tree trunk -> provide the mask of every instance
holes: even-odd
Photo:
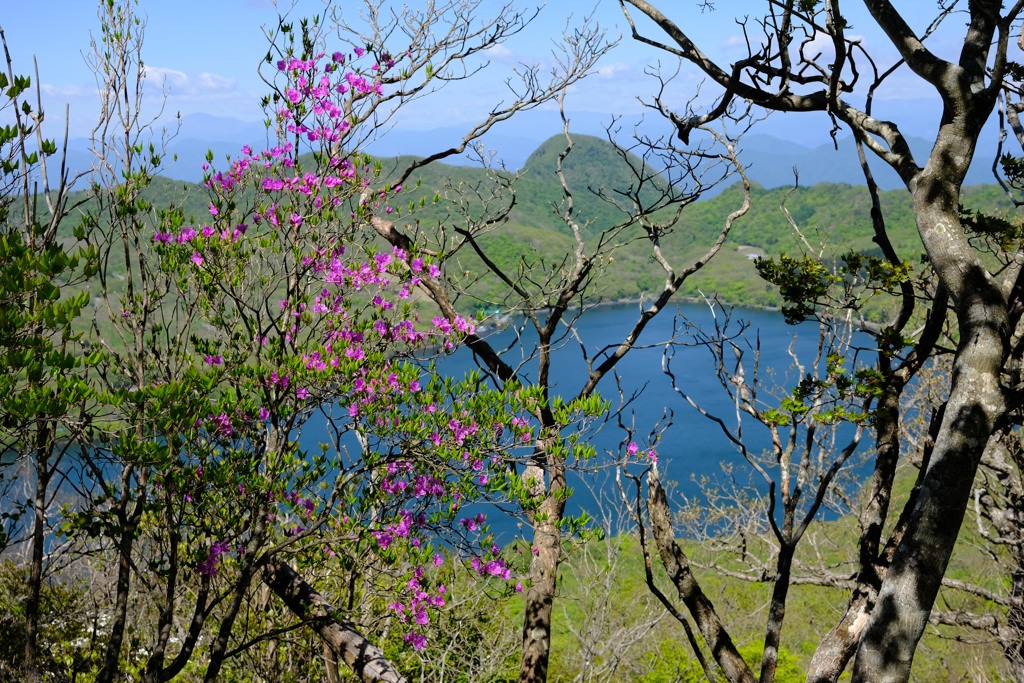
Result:
[[[820,642],[812,658],[807,677],[808,683],[823,683],[837,681],[854,655],[868,623],[870,613],[876,601],[881,579],[877,566],[883,529],[888,517],[893,485],[900,453],[900,418],[899,405],[904,383],[890,378],[884,387],[875,409],[875,464],[868,488],[867,502],[860,515],[861,536],[859,541],[857,585],[852,591],[846,609],[838,622]],[[892,369],[884,358],[879,365],[883,373],[891,374]]]
[[[959,335],[949,399],[920,492],[886,575],[855,661],[854,680],[881,683],[908,681],[914,652],[925,627],[963,519],[978,466],[994,426],[1006,410],[1000,377],[1008,339],[1007,301],[971,248],[958,219],[959,185],[957,170],[945,159],[970,160],[972,148],[962,135],[946,142],[941,136],[927,170],[920,174],[912,186],[918,228],[931,261],[955,303]]]
[[[25,602],[25,641],[22,674],[26,683],[35,683],[41,680],[38,657],[38,643],[43,566],[46,541],[45,535],[46,519],[46,501],[50,480],[50,457],[52,453],[52,442],[49,436],[51,432],[49,424],[44,420],[38,420],[35,429],[36,443],[34,448],[36,477],[33,507],[33,523],[31,539],[31,550],[30,573],[28,584],[28,595]]]
[[[719,618],[712,603],[703,592],[692,572],[688,558],[675,541],[671,521],[671,515],[666,495],[655,468],[649,476],[648,510],[651,520],[652,533],[667,572],[709,647],[717,663],[730,683],[756,683],[755,676],[738,652],[725,627]]]
[[[774,683],[777,670],[782,628],[785,617],[786,603],[790,586],[792,566],[796,547],[791,532],[787,532],[787,538],[780,546],[777,564],[777,571],[769,611],[768,624],[762,654],[762,659],[759,679],[759,683]]]
[[[557,575],[562,550],[559,524],[563,516],[565,504],[565,478],[564,463],[558,458],[552,457],[548,446],[553,440],[549,437],[539,442],[534,458],[536,462],[543,462],[546,467],[536,464],[525,469],[523,476],[531,495],[543,498],[537,509],[529,514],[534,527],[533,552],[529,575],[530,584],[527,591],[524,617],[522,650],[519,683],[541,683],[546,680],[549,662],[552,612],[557,583]],[[545,484],[544,477],[545,470],[550,474],[550,483]]]
[[[1019,601],[1024,593],[1024,567],[1019,557],[1011,577],[1012,581],[1011,596],[1015,602],[1007,609],[1007,622],[1011,636],[1003,644],[1003,650],[1009,666],[1013,682],[1018,683],[1024,683],[1024,642],[1021,637],[1024,632],[1024,608]]]
[[[399,673],[378,648],[369,642],[353,625],[338,618],[334,612],[334,608],[285,562],[273,559],[262,568],[262,580],[285,604],[298,618],[307,620],[335,655],[346,663],[363,682],[407,683],[406,678]]]
[[[137,529],[143,513],[146,501],[146,479],[144,470],[137,483],[137,495],[134,501],[128,499],[135,470],[132,466],[127,466],[121,476],[121,492],[124,497],[116,510],[119,528],[114,536],[117,555],[117,569],[116,588],[111,629],[107,641],[104,663],[97,680],[103,683],[112,683],[119,679],[121,671],[120,657],[128,622],[127,611],[134,567],[132,557]]]

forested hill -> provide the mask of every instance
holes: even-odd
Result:
[[[758,279],[753,264],[754,256],[800,253],[801,245],[781,208],[784,204],[812,246],[824,245],[826,253],[835,254],[851,249],[868,253],[878,253],[871,239],[870,198],[864,186],[820,184],[809,187],[753,188],[751,212],[736,224],[728,243],[712,263],[689,281],[683,294],[692,296],[716,294],[730,304],[772,306],[779,302],[773,288]],[[539,147],[530,157],[515,184],[516,200],[507,223],[492,229],[483,242],[496,262],[513,271],[525,260],[528,268],[557,267],[563,255],[571,252],[571,235],[562,218],[564,194],[555,171],[558,154],[566,148],[563,136],[555,136]],[[620,211],[596,195],[602,190],[611,195],[635,182],[628,165],[606,141],[595,137],[576,135],[572,152],[565,160],[565,175],[575,198],[575,218],[590,239],[624,218]],[[424,226],[454,218],[444,202],[463,195],[478,203],[485,188],[494,186],[487,170],[435,163],[414,177],[419,188],[402,191],[408,200],[440,193],[441,202],[412,213],[399,213],[397,220],[417,220]],[[740,205],[740,193],[734,185],[714,197],[693,203],[684,210],[681,220],[662,241],[663,249],[680,263],[703,252],[715,239],[726,215]],[[664,276],[656,268],[642,239],[619,250],[601,272],[594,296],[595,300],[630,299],[662,289]],[[893,244],[901,258],[915,264],[922,250],[913,222],[909,194],[896,190],[881,193],[882,206]],[[182,201],[186,212],[201,222],[207,217],[208,195],[202,186],[157,177],[149,196],[156,206]],[[1011,207],[996,185],[966,187],[963,202],[967,208],[1010,215]],[[458,255],[457,264],[475,281],[476,295],[500,305],[502,286],[493,278],[481,277],[483,265],[471,256]],[[381,159],[383,172],[402,167],[410,158]]]

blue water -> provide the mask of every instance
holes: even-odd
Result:
[[[718,426],[697,412],[676,392],[662,369],[663,357],[673,338],[671,367],[680,386],[707,411],[722,418],[729,427],[736,427],[736,409],[714,372],[714,357],[707,347],[695,343],[698,338],[686,329],[687,322],[711,334],[716,317],[720,324],[729,316],[728,334],[744,333],[736,342],[743,352],[747,381],[752,381],[755,352],[759,342],[759,398],[777,407],[783,387],[792,387],[800,376],[789,353],[791,345],[801,362],[811,366],[820,337],[817,324],[787,325],[779,312],[744,309],[726,310],[701,304],[683,304],[654,318],[637,341],[637,347],[616,365],[618,380],[609,374],[598,386],[598,392],[618,408],[620,395],[637,398],[623,409],[620,421],[635,428],[633,439],[644,447],[651,432],[659,432],[657,448],[663,481],[675,482],[672,496],[679,505],[685,500],[700,503],[704,498],[701,480],[734,482],[766,495],[767,483],[751,476],[751,470]],[[591,308],[572,324],[576,335],[562,335],[552,366],[552,395],[574,398],[586,381],[584,353],[598,365],[609,346],[621,342],[640,314],[637,303]],[[575,492],[567,508],[572,515],[587,509],[594,517],[607,514],[619,501],[618,490],[611,478],[610,462],[623,452],[626,433],[614,420],[592,434],[591,441],[598,451],[598,460],[585,463],[569,481]],[[509,348],[504,357],[513,366],[525,361],[535,348],[536,334],[521,319],[502,330],[493,330],[488,338],[496,348]],[[467,348],[438,361],[438,372],[458,377],[476,366]],[[743,435],[749,449],[759,454],[771,445],[768,430],[748,417],[743,424]],[[492,526],[503,537],[526,525],[519,520],[491,513]],[[528,381],[537,378],[536,361],[524,363],[519,374]],[[863,352],[860,362],[851,350],[847,367],[871,363],[872,354]],[[860,334],[853,339],[864,348],[870,348],[870,337]],[[735,367],[735,355],[729,351],[729,370]],[[848,439],[853,429],[847,428],[839,433]],[[723,472],[723,465],[733,467],[728,477]]]
[[[767,484],[757,479],[719,427],[695,411],[673,389],[661,366],[668,342],[674,338],[672,366],[678,382],[707,411],[721,416],[729,426],[735,427],[735,409],[715,375],[713,357],[706,347],[694,344],[695,336],[686,329],[686,321],[711,334],[715,317],[723,322],[727,311],[698,304],[682,304],[652,320],[633,349],[616,367],[616,376],[607,375],[597,389],[617,409],[620,395],[637,397],[621,410],[620,421],[635,428],[632,439],[646,447],[650,433],[658,432],[657,452],[663,481],[675,483],[670,493],[678,509],[687,502],[700,504],[706,499],[701,480],[749,485],[759,496],[767,494]],[[780,313],[736,308],[725,331],[736,335],[744,328],[744,338],[736,342],[744,351],[748,381],[752,374],[755,348],[759,339],[761,397],[778,405],[768,390],[773,386],[791,387],[799,376],[788,353],[791,344],[802,361],[811,363],[818,340],[817,325],[786,326]],[[598,364],[610,345],[618,344],[635,323],[640,310],[635,303],[592,308],[572,323],[576,335],[562,334],[552,369],[552,394],[568,398],[574,397],[586,381],[584,354]],[[571,515],[587,511],[591,516],[620,522],[618,489],[611,478],[614,461],[624,452],[626,433],[613,419],[588,434],[599,455],[594,461],[578,464],[569,481],[575,492],[566,508]],[[520,373],[526,382],[537,378],[537,362],[526,362],[535,348],[536,334],[521,320],[512,320],[507,327],[482,333],[495,347],[508,349],[504,357],[513,365],[523,364]],[[527,524],[510,509],[483,508],[500,542],[509,542],[517,532],[528,533]],[[305,426],[300,439],[304,448],[317,451],[319,442],[330,442],[326,417],[317,412]],[[467,348],[437,360],[437,369],[441,374],[460,377],[476,366]],[[768,430],[749,419],[744,422],[744,438],[749,448],[757,454],[770,446]],[[870,337],[858,334],[855,341],[869,350]],[[8,506],[10,491],[1,490],[0,507]],[[871,361],[873,354],[864,352],[860,365]],[[638,473],[643,467],[639,460],[632,469]],[[355,442],[342,444],[359,451]],[[722,466],[733,467],[727,477]],[[855,462],[848,467],[857,474]]]

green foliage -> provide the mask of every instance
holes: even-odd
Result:
[[[1009,183],[1016,188],[1020,188],[1024,178],[1024,158],[1019,157],[1008,154],[1003,154],[1000,158],[1000,164],[1004,175]],[[1019,64],[1011,64],[1010,71],[1014,73],[1015,77],[1019,79],[1024,75],[1024,68]]]
[[[788,323],[795,324],[802,322],[812,316],[817,306],[822,303],[832,286],[842,279],[817,260],[810,257],[793,257],[781,254],[777,262],[774,258],[758,259],[755,264],[759,274],[764,280],[778,287],[784,302],[782,311]]]
[[[40,196],[28,179],[41,171],[39,155],[26,152],[33,129],[27,122],[33,118],[32,106],[20,98],[31,85],[29,78],[16,76],[4,94],[0,109],[19,113],[16,123],[0,132],[0,159],[4,159],[2,191],[0,195],[0,453],[0,483],[30,459],[42,497],[49,496],[48,482],[64,447],[58,441],[67,438],[67,418],[89,402],[93,391],[83,377],[98,358],[82,352],[77,324],[89,300],[80,283],[96,272],[96,252],[52,232],[50,218],[38,215],[38,207],[46,201],[64,213],[66,200],[62,186],[48,198]],[[24,523],[35,523],[39,514],[29,497],[11,500],[0,513],[0,551],[15,540]],[[40,148],[45,157],[56,152],[54,142],[44,139]]]
[[[88,587],[84,581],[66,582],[59,580],[45,582],[41,595],[42,638],[49,646],[41,651],[40,669],[44,674],[45,680],[67,681],[74,680],[91,680],[99,667],[98,651],[94,647],[95,633],[88,617]],[[25,598],[28,592],[29,578],[27,568],[8,560],[0,561],[0,679],[16,680],[19,676],[25,646],[24,617]]]
[[[1014,252],[1020,248],[1022,238],[1024,238],[1024,226],[1018,218],[1013,219],[1005,215],[1000,215],[993,212],[975,211],[961,206],[961,220],[964,227],[969,233],[980,237],[995,245],[1001,252]]]
[[[150,664],[159,673],[197,679],[217,646],[260,660],[260,675],[269,680],[299,680],[321,673],[316,640],[278,604],[261,606],[253,590],[262,561],[279,556],[316,576],[338,600],[339,613],[379,633],[385,652],[407,671],[429,678],[434,670],[402,641],[409,624],[394,595],[434,592],[471,562],[425,573],[434,553],[461,564],[459,549],[526,566],[531,554],[497,548],[464,512],[466,504],[488,497],[535,513],[541,500],[514,467],[539,439],[547,457],[583,465],[597,456],[588,431],[610,408],[597,394],[571,401],[548,397],[546,386],[488,388],[480,376],[443,380],[413,357],[424,341],[397,342],[393,330],[416,317],[413,302],[377,301],[394,280],[405,283],[418,260],[438,253],[473,295],[465,306],[490,311],[509,301],[508,282],[492,276],[466,235],[540,307],[552,281],[565,276],[565,262],[551,256],[572,245],[562,187],[549,175],[565,142],[556,136],[530,156],[523,177],[436,165],[416,174],[389,211],[441,235],[398,255],[361,229],[380,206],[361,195],[372,185],[383,203],[398,192],[391,175],[407,160],[352,156],[355,182],[325,196],[274,195],[257,172],[223,185],[185,186],[156,176],[163,154],[155,145],[128,141],[119,178],[73,197],[81,216],[36,216],[28,194],[0,196],[0,442],[6,452],[37,457],[37,470],[54,473],[59,444],[78,438],[73,491],[42,491],[69,499],[48,542],[73,541],[99,565],[130,567],[117,583],[125,613],[73,580],[35,581],[44,616],[42,669],[55,677],[91,677],[109,645],[121,677],[138,678]],[[798,191],[755,189],[755,218],[733,234],[745,248],[775,253],[802,249],[777,207],[785,200],[796,218],[832,243],[820,256],[760,258],[753,267],[743,252],[731,252],[688,285],[690,294],[716,293],[733,303],[768,305],[782,301],[787,319],[798,322],[837,302],[861,302],[860,291],[891,293],[914,276],[909,261],[893,266],[872,249],[861,190],[831,186]],[[625,214],[608,198],[631,190],[639,159],[621,156],[597,138],[578,135],[564,170],[571,186],[580,188],[574,214],[587,237],[623,220]],[[850,398],[878,391],[878,375],[849,371],[839,355],[827,357],[824,377],[807,374],[765,417],[772,425],[865,420],[844,406]],[[629,227],[591,267],[592,300],[637,297],[659,288],[662,276],[637,225]],[[4,563],[0,573],[0,677],[17,676],[30,583],[22,567]],[[687,222],[658,235],[666,252],[682,261],[704,250],[738,200],[734,189],[694,206]],[[460,612],[460,604],[432,626],[437,648],[482,649],[499,626],[501,612],[486,602]],[[638,658],[636,681],[700,680],[702,676],[679,639],[661,638]],[[22,178],[59,149],[50,139],[31,152],[24,147],[30,123],[0,127],[3,174]],[[360,269],[388,258],[387,284],[325,274],[343,252],[348,264]],[[1008,221],[970,219],[975,232],[1006,246],[1019,241],[1021,232]],[[635,568],[606,599],[626,614],[646,587]],[[169,643],[168,660],[187,644],[212,643],[173,674],[149,656]],[[1,512],[0,551],[23,522],[31,504],[18,502]],[[905,207],[892,210],[894,239],[903,253],[918,249]],[[18,99],[31,85],[29,78],[0,76],[6,97],[30,121],[31,105]],[[446,535],[444,544],[415,537],[380,539],[411,518],[422,528]],[[289,156],[280,167],[314,173],[330,168],[329,155]],[[556,520],[573,541],[586,540],[593,521],[585,514]],[[322,412],[329,432],[318,447],[300,442],[304,427]],[[314,23],[301,22],[302,35],[283,54],[312,54]],[[392,494],[424,483],[445,482],[444,490],[409,501]],[[797,680],[799,656],[782,651],[777,681]],[[757,587],[737,599],[736,612],[750,615],[764,600]],[[129,618],[124,640],[106,642],[106,619]],[[103,26],[104,50],[128,38],[134,28]],[[507,594],[511,586],[482,583],[478,569],[464,590]],[[240,656],[221,672],[226,680],[244,680],[252,671]],[[472,214],[501,214],[502,230],[463,221]],[[529,418],[549,413],[555,426],[539,429]],[[93,298],[107,309],[83,321]],[[741,652],[755,666],[760,650],[748,644]],[[502,680],[509,658],[498,662],[491,680]],[[503,191],[515,182],[519,195],[514,205]],[[815,11],[819,3],[801,0],[801,11]],[[882,341],[895,351],[904,340]]]
[[[862,187],[824,184],[795,190],[753,188],[750,214],[732,229],[730,244],[699,275],[688,280],[681,294],[693,298],[716,295],[728,304],[778,308],[786,303],[777,286],[763,280],[749,255],[789,254],[799,261],[804,247],[778,207],[784,203],[813,244],[826,245],[820,263],[848,283],[872,287],[858,309],[868,320],[883,320],[893,311],[890,298],[876,295],[897,288],[923,250],[918,239],[909,198],[904,191],[883,192],[880,197],[892,243],[905,264],[897,268],[885,261],[872,241],[869,197]],[[571,235],[561,217],[563,194],[550,165],[564,146],[564,138],[557,135],[538,148],[524,167],[525,175],[516,182],[517,197],[506,224],[480,233],[479,243],[493,261],[513,277],[557,270],[559,261],[548,263],[552,254],[571,252]],[[426,227],[461,221],[463,212],[495,207],[488,172],[468,167],[433,164],[416,172],[403,190],[398,212],[404,221],[414,221]],[[632,180],[627,166],[605,141],[587,136],[575,136],[576,148],[566,160],[566,175],[576,192],[576,216],[587,229],[610,225],[623,218],[620,211],[585,188],[620,188]],[[634,299],[663,287],[663,275],[651,260],[644,239],[623,245],[599,265],[589,296],[592,302]],[[731,188],[687,207],[686,223],[662,236],[663,249],[678,260],[696,257],[716,235],[726,215],[738,205],[738,190]],[[468,248],[453,255],[449,268],[459,268],[475,299],[465,299],[465,314],[507,306],[509,291]],[[154,177],[141,196],[155,206],[175,206],[185,220],[204,220],[209,199],[200,186]],[[969,211],[1001,215],[1012,207],[997,187],[965,187],[962,200]],[[404,166],[411,158],[377,159],[382,179]],[[113,252],[111,284],[117,285],[121,259]],[[790,272],[789,283],[799,285],[799,272]],[[240,193],[239,206],[251,201],[251,194]],[[597,163],[574,162],[583,156]],[[787,308],[808,313],[798,305]],[[828,264],[841,264],[842,272]]]
[[[872,295],[880,293],[888,295],[882,298],[882,302],[893,302],[902,284],[911,280],[914,274],[913,268],[908,261],[897,264],[870,254],[848,251],[838,256],[838,264],[829,266],[820,257],[804,255],[797,257],[782,254],[777,258],[759,258],[755,265],[760,276],[767,282],[778,287],[783,303],[781,309],[788,323],[796,324],[814,317],[819,310],[831,311],[849,309],[860,311],[868,307]]]

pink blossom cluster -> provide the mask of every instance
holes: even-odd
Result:
[[[289,491],[284,496],[284,500],[291,504],[295,509],[299,510],[307,517],[311,517],[316,508],[316,504],[312,499],[304,497],[298,491]]]
[[[265,347],[286,352],[259,368],[246,364],[237,350],[204,347],[200,355],[212,377],[236,374],[250,381],[256,395],[248,411],[213,408],[200,426],[223,444],[271,427],[267,419],[302,412],[302,400],[336,398],[353,422],[404,440],[424,453],[423,460],[384,458],[367,466],[384,468],[364,494],[378,497],[373,518],[346,517],[343,522],[370,536],[381,554],[406,553],[415,566],[390,609],[410,628],[404,640],[416,650],[426,645],[423,627],[430,623],[430,610],[445,606],[445,585],[433,585],[429,575],[445,561],[430,549],[427,533],[442,519],[454,520],[502,466],[496,450],[532,439],[530,419],[517,416],[484,429],[468,415],[441,404],[424,389],[417,371],[385,356],[396,348],[415,349],[429,345],[449,349],[476,330],[472,320],[458,316],[439,316],[424,324],[407,313],[413,289],[442,274],[430,257],[398,248],[375,252],[354,250],[337,224],[340,218],[362,219],[376,211],[392,212],[388,203],[403,187],[371,188],[374,171],[340,153],[361,107],[380,97],[396,60],[379,50],[371,66],[355,66],[368,52],[358,47],[350,54],[283,59],[277,66],[285,80],[277,114],[279,144],[258,152],[246,146],[225,172],[208,171],[206,186],[215,198],[209,209],[212,224],[154,233],[157,254],[177,257],[178,267],[190,268],[196,279],[218,275],[217,271],[258,257],[265,240],[290,250],[303,280],[273,309],[274,325],[249,342],[259,352]],[[300,534],[317,510],[317,503],[298,491],[267,495],[283,507],[273,509],[284,534]],[[510,581],[513,573],[495,545],[469,562],[481,577]],[[326,163],[314,173],[303,169],[298,146],[319,148]],[[212,576],[228,546],[219,541],[196,570]],[[481,536],[486,533],[486,517],[481,513],[460,519],[461,529]],[[256,200],[234,201],[241,188],[255,188]]]
[[[405,397],[419,392],[420,386],[418,379],[407,379],[392,371],[390,362],[385,361],[371,373],[365,368],[359,368],[351,379],[351,389],[348,395],[348,414],[350,418],[357,418],[368,413],[374,405],[380,404],[387,406],[403,401]]]
[[[411,623],[417,626],[426,626],[430,621],[428,609],[432,608],[436,609],[442,607],[446,604],[445,596],[447,587],[442,583],[431,589],[424,579],[425,569],[419,566],[405,585],[404,590],[405,600],[399,599],[388,605],[396,614],[402,623]],[[415,627],[403,636],[405,642],[418,651],[427,645],[426,638]],[[435,564],[439,566],[442,561],[439,555],[435,555]]]
[[[217,573],[221,555],[227,552],[230,548],[229,544],[224,541],[218,541],[213,544],[206,559],[196,564],[196,571],[205,576],[212,576]]]
[[[628,443],[626,451],[629,457],[635,457],[644,458],[655,463],[658,461],[658,455],[654,448],[648,448],[642,452],[638,444],[632,441]]]
[[[331,143],[340,142],[351,129],[352,124],[350,118],[359,101],[367,97],[384,96],[383,74],[395,66],[396,61],[386,52],[366,70],[354,67],[345,70],[346,56],[336,51],[327,61],[324,54],[319,54],[311,59],[282,59],[277,64],[278,71],[287,79],[283,89],[284,100],[277,110],[277,115],[284,131],[290,134],[303,136],[312,143],[321,140]],[[362,47],[355,47],[354,52],[357,59],[367,54]],[[347,60],[352,66],[353,60]]]
[[[411,463],[407,462],[395,462],[387,464],[387,472],[380,484],[381,489],[388,494],[397,496],[406,495],[410,491],[413,498],[420,499],[431,497],[437,498],[447,493],[445,482],[431,475],[415,472]]]
[[[511,570],[502,556],[500,548],[496,545],[492,545],[488,553],[483,558],[479,557],[473,557],[470,563],[472,568],[482,577],[496,577],[508,581],[511,577]]]
[[[423,515],[414,515],[408,510],[401,510],[398,515],[397,520],[390,523],[382,530],[375,531],[373,534],[381,550],[387,550],[396,539],[406,539],[411,546],[415,548],[423,547],[423,540],[417,532],[425,525],[426,519]]]

